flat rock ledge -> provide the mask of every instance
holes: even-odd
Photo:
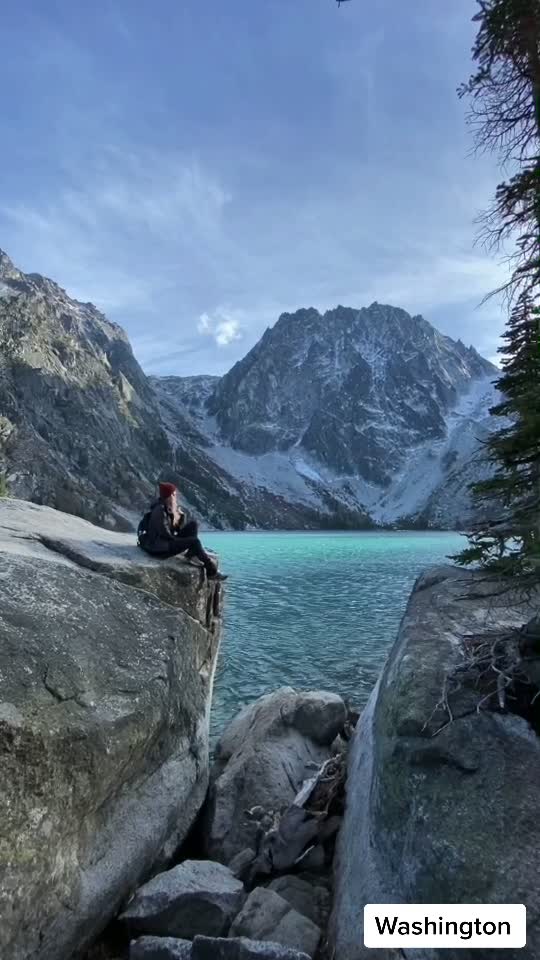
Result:
[[[208,582],[203,572],[178,558],[163,562],[154,560],[135,547],[133,535],[112,533],[46,507],[15,500],[0,500],[0,871],[0,956],[15,960],[64,960],[94,939],[142,880],[169,863],[191,826],[204,799],[208,780],[208,720],[221,620],[220,586]]]

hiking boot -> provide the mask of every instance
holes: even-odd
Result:
[[[216,573],[208,573],[208,579],[213,581],[222,582],[228,580],[228,575],[224,574],[219,571],[214,572]]]

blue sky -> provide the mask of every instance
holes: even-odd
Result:
[[[490,158],[472,156],[472,143],[455,87],[469,75],[475,0],[376,0],[351,0],[340,7],[332,0],[95,0],[27,0],[2,11],[0,199],[0,245],[23,270],[45,273],[82,300],[91,300],[128,331],[139,361],[149,373],[224,373],[286,309],[388,302],[423,315],[440,329],[493,357],[504,318],[496,300],[478,310],[482,296],[505,277],[505,266],[473,244],[475,215],[486,205],[500,176]]]

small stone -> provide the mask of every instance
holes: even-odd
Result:
[[[309,955],[303,952],[273,942],[252,940],[245,938],[224,939],[208,938],[199,936],[194,939],[193,947],[192,960],[310,960]]]
[[[343,729],[347,718],[347,709],[344,702],[340,696],[326,691],[315,691],[300,694],[294,715],[294,726],[305,736],[309,737],[318,744],[329,746]]]
[[[306,953],[311,957],[315,954],[322,932],[311,920],[294,910],[286,900],[273,891],[266,888],[259,887],[252,891],[245,903],[243,908],[231,926],[230,937],[243,936],[253,939],[268,940]]]
[[[176,937],[191,939],[200,932],[213,937],[226,934],[232,921],[244,903],[245,893],[243,885],[225,865],[208,861],[186,861],[180,865],[157,876],[139,889],[120,918],[127,924],[130,931],[166,937]]]
[[[149,936],[140,938],[131,942],[129,956],[131,960],[191,960],[192,956],[192,945],[190,941],[172,938],[153,937]]]
[[[268,888],[276,893],[284,899],[297,911],[311,920],[319,926],[325,925],[330,905],[330,896],[327,890],[322,886],[316,886],[296,875],[285,875],[275,879],[269,884]]]
[[[257,856],[254,850],[250,848],[246,848],[235,856],[228,865],[228,867],[237,878],[242,879]]]
[[[329,877],[323,874],[318,874],[312,873],[306,870],[294,874],[312,886],[317,887],[324,887],[328,893],[332,888],[332,883]]]

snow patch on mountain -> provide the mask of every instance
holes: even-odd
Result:
[[[449,412],[446,417],[446,435],[442,439],[420,445],[410,450],[406,461],[393,480],[390,487],[372,508],[372,516],[378,523],[391,523],[403,518],[414,517],[424,509],[430,498],[445,481],[449,473],[467,469],[471,474],[470,483],[480,474],[482,449],[480,444],[492,427],[489,409],[498,401],[498,394],[491,375],[472,383],[469,389]],[[462,495],[462,502],[467,498],[467,488]],[[474,471],[475,461],[479,472]]]

